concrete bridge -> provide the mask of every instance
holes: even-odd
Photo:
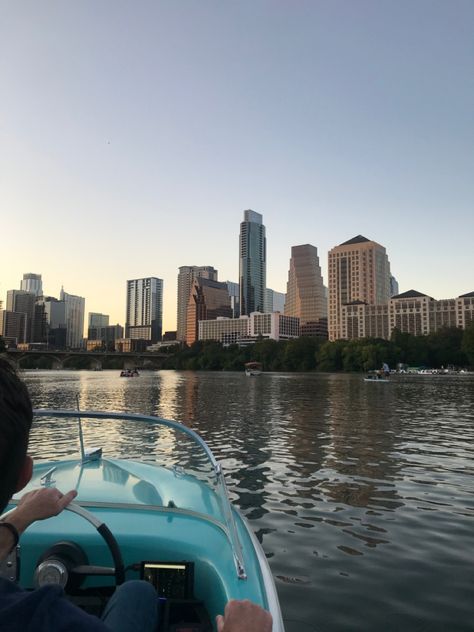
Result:
[[[102,369],[104,364],[110,359],[120,360],[120,367],[115,366],[113,367],[122,369],[143,368],[158,369],[162,368],[164,360],[167,356],[167,354],[155,352],[139,353],[131,352],[98,352],[76,351],[39,350],[23,351],[14,349],[7,349],[2,355],[6,358],[20,370],[26,358],[35,358],[39,361],[42,358],[50,358],[52,361],[52,368],[58,370],[65,369],[72,358],[85,358],[88,362],[88,368],[98,370]]]

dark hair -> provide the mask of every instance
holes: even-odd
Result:
[[[5,360],[0,358],[0,513],[4,509],[14,492],[27,451],[29,434],[32,421],[32,406],[26,386],[19,378],[11,364]]]

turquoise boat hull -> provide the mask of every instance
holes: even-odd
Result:
[[[80,412],[81,418],[124,420],[156,424],[186,434],[188,439],[196,440],[208,459],[209,470],[204,473],[202,468],[193,473],[192,468],[109,457],[106,445],[101,456],[89,459],[83,450],[82,458],[41,462],[35,466],[32,480],[27,487],[13,499],[9,509],[13,508],[23,493],[45,485],[54,486],[64,492],[75,488],[78,493],[75,504],[91,512],[98,522],[106,524],[118,543],[126,570],[126,580],[140,578],[140,564],[144,561],[176,562],[185,561],[194,564],[194,597],[203,602],[213,622],[216,615],[224,612],[225,604],[231,599],[249,599],[273,613],[275,632],[284,631],[283,623],[275,585],[264,553],[249,525],[238,509],[229,501],[222,471],[207,445],[189,429],[177,423],[150,417],[112,413]],[[97,531],[87,520],[72,511],[64,511],[58,516],[32,525],[23,535],[21,541],[21,566],[19,584],[26,589],[33,589],[35,571],[41,554],[60,541],[74,542],[87,554],[88,564],[109,567],[114,566],[110,551]],[[83,589],[113,584],[113,577],[91,576],[86,579]],[[71,411],[36,411],[39,416],[54,418],[61,416],[71,419],[79,413]]]

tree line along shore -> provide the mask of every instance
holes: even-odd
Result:
[[[464,330],[456,328],[444,328],[425,336],[415,336],[394,330],[391,340],[366,338],[362,339],[329,341],[312,337],[303,337],[282,341],[263,339],[249,346],[232,345],[224,347],[221,343],[212,341],[198,341],[189,347],[170,348],[166,357],[162,359],[161,369],[190,370],[213,370],[242,371],[245,363],[251,361],[260,362],[264,371],[298,372],[316,371],[327,372],[365,372],[378,369],[386,362],[393,370],[401,365],[438,369],[452,367],[456,369],[474,367],[474,321]],[[46,357],[26,358],[21,368],[50,368],[51,359]],[[74,369],[89,369],[89,359],[82,357],[69,359],[67,367]],[[118,358],[102,358],[102,369],[120,369],[122,361]]]

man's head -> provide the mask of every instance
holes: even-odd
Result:
[[[32,407],[28,392],[25,385],[21,381],[12,367],[8,362],[0,358],[0,513],[2,512],[12,495],[26,484],[31,470],[31,463],[26,456],[28,444],[28,439],[32,421]]]

